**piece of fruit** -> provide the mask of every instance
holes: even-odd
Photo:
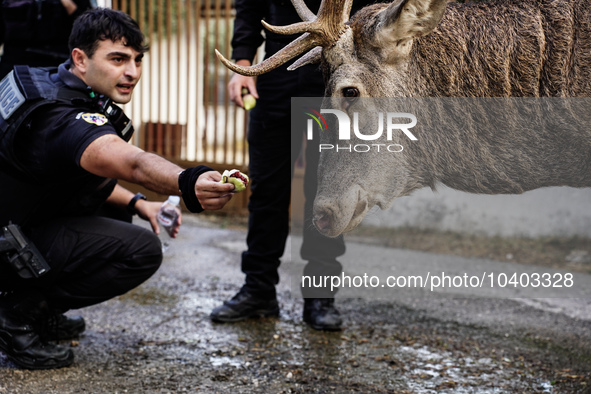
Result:
[[[242,88],[241,92],[242,96],[243,104],[244,109],[248,111],[252,109],[256,106],[256,98],[250,94],[249,90],[246,88]]]
[[[250,94],[248,94],[242,97],[244,108],[244,109],[248,111],[252,109],[256,106],[256,101],[255,97]]]
[[[222,175],[222,183],[230,183],[234,184],[235,188],[232,192],[240,192],[246,189],[249,183],[249,177],[245,174],[236,169],[230,170],[225,170]]]

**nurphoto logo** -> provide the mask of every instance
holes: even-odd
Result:
[[[343,111],[334,109],[320,109],[320,112],[310,108],[305,108],[305,114],[311,117],[307,121],[307,139],[312,141],[313,137],[314,123],[316,123],[321,132],[329,132],[328,124],[323,114],[335,115],[336,119],[338,141],[352,141],[351,130],[353,130],[354,138],[363,141],[375,141],[382,139],[385,131],[386,141],[392,141],[395,132],[402,132],[406,137],[412,141],[417,141],[416,136],[409,130],[418,124],[416,116],[410,113],[392,112],[372,114],[371,117],[378,117],[362,123],[362,127],[360,127],[360,116],[358,112],[354,112],[352,121],[347,113]],[[386,151],[394,153],[402,152],[404,148],[401,144],[395,143],[374,143],[370,144],[366,143],[345,145],[322,143],[318,145],[320,151],[327,150],[343,151],[364,153],[373,150],[378,151]]]

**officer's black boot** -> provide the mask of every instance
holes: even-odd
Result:
[[[42,340],[51,341],[55,341],[68,340],[77,338],[85,331],[86,325],[84,318],[81,316],[73,316],[71,317],[54,311],[52,315],[41,321],[36,325],[36,329]]]
[[[38,322],[46,319],[51,312],[47,303],[40,295],[19,295],[13,294],[9,296],[0,297],[0,350],[6,354],[13,362],[22,367],[29,369],[48,369],[65,367],[72,364],[74,355],[70,349],[43,341],[37,331]]]
[[[304,301],[303,320],[313,328],[317,330],[334,331],[338,331],[342,329],[342,320],[339,312],[334,305],[334,298],[306,298]]]

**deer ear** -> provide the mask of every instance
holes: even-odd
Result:
[[[387,57],[391,57],[396,52],[403,52],[410,47],[409,43],[413,39],[427,34],[436,28],[443,16],[446,6],[447,0],[398,0],[391,4],[376,15],[378,20],[376,32],[374,38],[378,47],[385,49],[384,53]]]

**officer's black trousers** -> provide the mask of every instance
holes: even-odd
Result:
[[[44,295],[52,308],[61,311],[93,305],[123,294],[141,284],[156,272],[162,261],[161,245],[158,239],[151,231],[123,221],[97,216],[90,217],[63,218],[35,228],[30,231],[29,237],[45,257],[51,267],[50,273],[38,279],[20,279],[5,265],[0,266],[0,290],[11,290],[25,294],[29,291],[38,291]]]
[[[257,87],[260,98],[252,111],[248,133],[251,186],[251,196],[249,202],[249,225],[247,239],[248,250],[243,253],[241,269],[246,275],[244,289],[261,297],[275,297],[275,286],[279,280],[278,269],[289,231],[289,210],[294,161],[301,149],[305,129],[291,124],[290,109],[292,96],[307,97],[317,97],[323,94],[322,75],[314,69],[318,66],[307,66],[292,72],[286,71],[284,66],[259,77]],[[330,239],[323,236],[312,226],[312,208],[317,186],[316,171],[318,156],[318,149],[306,149],[305,200],[305,218],[301,257],[308,262],[304,275],[339,275],[343,268],[336,258],[346,252],[342,237]],[[326,298],[335,294],[321,290],[314,293],[305,293],[304,297]]]

